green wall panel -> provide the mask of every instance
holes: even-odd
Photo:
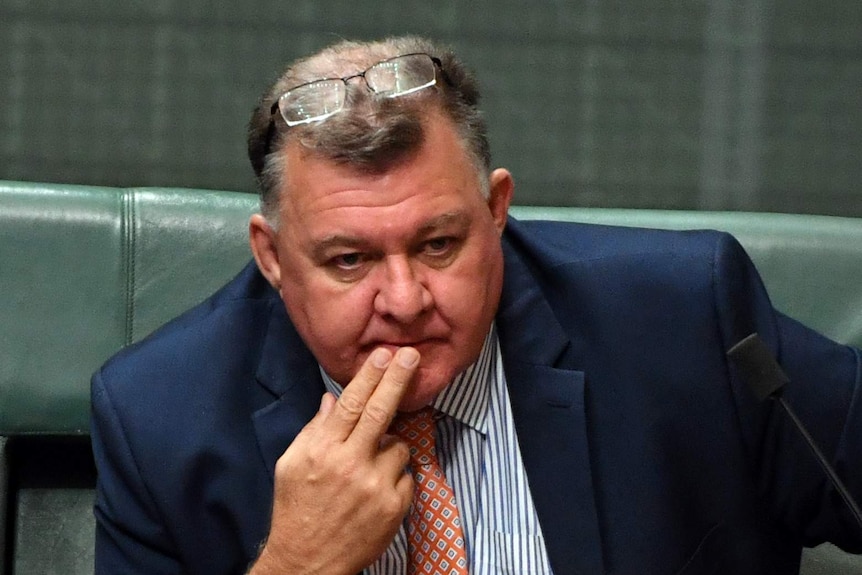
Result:
[[[102,0],[3,0],[0,13],[0,179],[130,186],[174,186],[252,191],[254,186],[244,147],[245,126],[256,99],[287,62],[343,37],[374,38],[389,34],[422,33],[454,45],[477,72],[482,82],[496,163],[513,169],[519,204],[777,211],[862,216],[862,105],[862,3],[857,0],[700,0],[696,1],[490,0],[424,2],[420,0],[265,0],[253,2],[159,0],[133,3]]]

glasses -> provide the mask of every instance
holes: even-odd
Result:
[[[412,53],[391,58],[378,62],[362,72],[342,78],[330,78],[313,81],[296,87],[282,94],[271,108],[271,116],[278,110],[288,127],[323,120],[341,111],[345,105],[348,81],[359,77],[363,78],[367,87],[380,97],[391,98],[404,96],[435,85],[437,68],[442,69],[440,60],[425,53]]]

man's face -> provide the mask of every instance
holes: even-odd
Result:
[[[491,176],[491,198],[483,199],[477,174],[448,119],[435,112],[426,117],[426,139],[418,153],[381,175],[368,175],[310,154],[293,141],[286,149],[289,176],[280,202],[280,230],[271,236],[276,258],[266,276],[278,288],[292,322],[323,368],[342,385],[347,385],[369,355],[377,347],[415,346],[421,356],[418,372],[400,407],[412,411],[430,403],[454,378],[477,358],[498,306],[503,276],[503,261],[500,240],[512,191],[511,178],[506,170],[496,170]]]

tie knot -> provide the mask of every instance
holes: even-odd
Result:
[[[436,460],[435,447],[435,433],[434,418],[435,410],[431,407],[426,407],[418,411],[400,414],[396,417],[394,423],[394,433],[409,445],[411,461],[414,465],[427,465]]]

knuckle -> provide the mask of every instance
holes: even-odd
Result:
[[[299,448],[294,444],[287,449],[277,460],[275,466],[275,473],[276,477],[282,477],[290,474],[291,470],[296,467],[297,467],[296,460],[303,457],[299,454]]]
[[[383,495],[376,496],[376,507],[378,516],[384,523],[397,523],[401,521],[409,508],[412,501],[412,491],[407,497],[395,490],[391,490]]]
[[[370,403],[366,405],[364,412],[366,416],[369,420],[382,427],[386,427],[388,426],[393,415],[385,408],[375,403]]]
[[[415,487],[415,483],[409,473],[405,473],[398,485],[397,496],[400,506],[399,508],[402,515],[408,510],[413,500]]]
[[[404,466],[409,463],[410,457],[410,451],[409,447],[406,442],[400,440],[394,443],[392,448],[395,452],[397,456],[399,462]]]
[[[387,498],[380,504],[380,511],[383,517],[391,519],[399,519],[403,516],[405,509],[404,510],[403,498],[397,494]]]
[[[276,482],[280,482],[282,478],[283,478],[289,475],[290,465],[283,457],[277,460],[274,471]]]
[[[372,496],[380,493],[381,483],[378,477],[373,474],[369,474],[362,477],[359,483],[361,483],[361,491],[368,496]]]
[[[351,394],[347,393],[343,393],[339,398],[338,403],[345,412],[353,416],[359,416],[363,411],[365,407],[363,402]]]
[[[334,454],[331,446],[322,444],[316,441],[295,441],[276,461],[274,473],[277,478],[291,478],[304,477],[306,481],[326,471]]]

